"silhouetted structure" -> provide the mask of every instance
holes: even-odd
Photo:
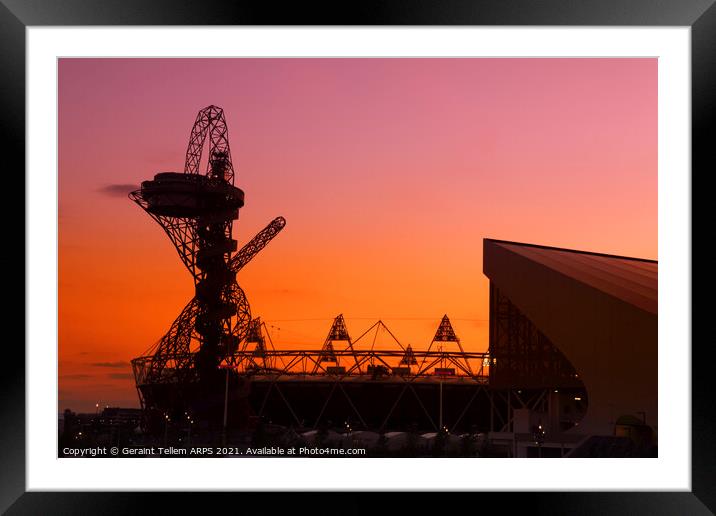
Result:
[[[131,193],[129,197],[145,210],[165,231],[195,281],[195,296],[176,319],[167,333],[151,351],[151,355],[133,360],[132,365],[142,404],[145,409],[166,413],[187,409],[197,412],[215,412],[223,403],[212,402],[221,383],[220,366],[231,368],[233,355],[245,339],[251,325],[250,307],[245,295],[236,280],[236,274],[285,226],[285,220],[279,216],[237,253],[232,256],[237,247],[232,235],[232,227],[244,202],[244,192],[235,186],[226,122],[222,108],[208,106],[200,111],[191,132],[183,173],[171,172],[157,173],[153,180],[143,182],[140,189]],[[205,144],[209,147],[205,173],[200,172],[200,162]],[[229,383],[228,368],[225,383]]]
[[[578,444],[580,434],[614,435],[617,417],[642,413],[648,424],[656,426],[657,262],[489,239],[484,239],[484,272],[490,280],[490,332],[488,352],[466,352],[447,315],[443,316],[427,349],[403,346],[382,321],[377,321],[353,341],[342,313],[335,317],[321,348],[275,349],[262,319],[252,317],[247,299],[236,279],[237,273],[285,227],[285,219],[277,217],[237,253],[231,227],[244,203],[244,192],[236,187],[223,110],[212,105],[200,111],[192,130],[183,173],[161,172],[129,196],[163,227],[195,282],[195,295],[157,344],[132,363],[147,430],[166,433],[170,421],[179,420],[185,425],[208,425],[209,429],[247,428],[250,422],[271,423],[324,435],[333,427],[366,432],[362,437],[401,429],[435,442],[433,452],[455,447],[453,432],[470,432],[461,445],[473,450],[478,432],[492,453],[528,456],[562,456]],[[628,454],[649,448],[652,436],[643,424],[618,426],[619,435],[641,440]],[[209,145],[206,173],[199,172],[203,145]],[[376,345],[379,332],[391,339],[390,346]],[[579,451],[625,448],[590,445]]]
[[[580,424],[580,432],[613,435],[616,420],[621,416],[645,414],[648,425],[657,427],[657,387],[658,327],[657,323],[658,263],[654,261],[497,240],[484,239],[484,272],[490,280],[490,385],[496,388],[543,387],[560,390],[581,387],[588,395],[589,407],[585,418]]]

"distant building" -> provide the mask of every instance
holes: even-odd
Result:
[[[137,426],[141,423],[141,409],[114,407],[105,407],[97,417],[100,425],[112,425],[127,426],[133,428]]]

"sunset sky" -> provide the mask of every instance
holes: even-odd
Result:
[[[160,338],[193,294],[193,281],[161,228],[126,195],[159,171],[182,171],[190,131],[198,110],[212,103],[225,109],[237,185],[245,191],[247,201],[233,230],[240,247],[278,214],[288,220],[284,231],[238,275],[254,314],[267,322],[276,347],[320,348],[334,316],[343,313],[353,338],[381,318],[403,344],[426,349],[443,314],[448,313],[465,348],[480,351],[487,349],[488,281],[482,273],[482,239],[488,237],[657,259],[657,59],[60,59],[59,64],[59,410],[93,411],[95,405],[139,406],[129,363]]]

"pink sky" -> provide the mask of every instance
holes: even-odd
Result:
[[[211,103],[225,108],[238,186],[246,192],[246,204],[233,231],[240,247],[277,214],[287,218],[286,229],[238,275],[249,298],[253,313],[272,323],[273,341],[280,346],[320,347],[333,316],[343,312],[354,338],[381,317],[404,344],[426,348],[443,314],[448,313],[466,349],[487,349],[488,283],[482,272],[482,238],[489,237],[657,259],[657,60],[651,59],[61,59],[59,67],[59,267],[59,311],[60,409],[88,410],[96,403],[137,405],[128,362],[156,342],[192,295],[193,283],[161,229],[126,197],[125,191],[159,171],[182,170],[190,130],[198,110]]]

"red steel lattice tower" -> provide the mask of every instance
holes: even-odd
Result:
[[[280,216],[232,257],[238,246],[232,235],[233,221],[238,219],[240,209],[244,204],[244,192],[234,185],[235,174],[231,158],[226,121],[222,108],[211,105],[199,111],[191,132],[183,172],[160,172],[151,180],[142,182],[140,189],[130,193],[130,198],[145,210],[165,231],[194,280],[195,295],[157,346],[153,358],[134,365],[138,383],[151,383],[172,377],[170,381],[184,381],[194,378],[208,378],[214,375],[221,364],[231,365],[231,357],[247,334],[251,321],[250,307],[243,291],[236,280],[236,273],[284,227],[286,221]],[[205,172],[199,169],[205,145],[208,153]],[[192,349],[192,342],[198,342],[198,349]]]

